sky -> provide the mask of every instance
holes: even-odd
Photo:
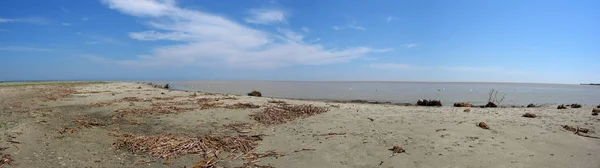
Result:
[[[342,0],[98,0],[1,0],[0,5],[0,81],[27,80],[260,80],[337,81],[420,81],[443,82],[513,82],[536,83],[600,83],[600,0],[508,0],[498,1],[476,0]]]

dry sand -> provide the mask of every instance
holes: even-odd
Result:
[[[227,160],[225,151],[216,166],[221,167],[243,166],[250,161],[257,161],[255,165],[245,166],[269,165],[275,167],[499,167],[579,167],[600,168],[600,139],[580,136],[564,129],[563,124],[589,129],[590,133],[579,133],[588,136],[600,137],[599,116],[591,116],[592,106],[559,110],[554,106],[531,108],[470,108],[470,112],[464,112],[465,108],[451,107],[428,107],[369,104],[335,103],[319,101],[289,100],[229,95],[172,91],[134,83],[75,83],[59,83],[21,86],[2,83],[0,87],[0,154],[10,155],[15,160],[3,167],[191,167],[205,158],[198,154],[187,154],[170,159],[154,158],[144,152],[136,152],[112,145],[117,138],[114,133],[152,136],[165,135],[180,137],[253,135],[264,134],[252,153],[261,153],[273,150],[287,155],[245,160],[241,157]],[[275,104],[271,100],[281,100],[294,105],[309,104],[329,108],[328,112],[280,124],[255,126],[236,131],[223,125],[234,123],[258,123],[249,116]],[[119,116],[116,111],[123,109],[150,108],[150,106],[181,110],[173,114],[147,114]],[[242,102],[260,105],[260,108],[230,109],[222,107]],[[207,98],[221,98],[214,106],[198,105],[198,101]],[[99,125],[86,127],[78,124],[76,121],[98,121]],[[406,152],[394,154],[389,149],[397,145],[403,148]],[[114,102],[97,108],[89,103]],[[482,129],[476,125],[480,122],[486,122],[490,129]],[[116,102],[126,97],[137,97],[139,100]],[[534,113],[538,118],[523,118],[524,113]]]

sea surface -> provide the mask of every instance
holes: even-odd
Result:
[[[591,105],[600,105],[600,86],[557,84],[531,84],[509,83],[447,83],[425,82],[372,82],[362,81],[358,82],[334,81],[317,81],[313,82],[297,81],[168,81],[156,82],[157,83],[170,83],[173,89],[243,95],[253,90],[259,90],[264,97],[310,99],[347,100],[362,100],[401,103],[415,103],[419,99],[440,99],[444,105],[451,105],[456,102],[469,102],[475,104],[487,104],[489,90],[494,89],[498,91],[498,100],[502,95],[506,95],[502,105],[525,105],[532,103],[540,105],[559,104],[570,104],[575,103]]]

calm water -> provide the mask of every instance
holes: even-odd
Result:
[[[574,85],[550,84],[516,84],[494,83],[431,83],[409,82],[309,82],[267,81],[179,81],[177,82],[170,82],[173,88],[193,91],[214,92],[218,93],[239,94],[243,95],[253,90],[260,90],[265,97],[312,99],[355,100],[389,101],[396,103],[415,103],[419,99],[441,99],[444,105],[450,105],[455,102],[468,101],[475,104],[483,104],[487,102],[488,92],[492,89],[496,89],[502,94],[506,94],[506,98],[502,104],[507,105],[525,105],[530,103],[539,104],[565,104],[576,103],[592,105],[600,104],[600,86]]]

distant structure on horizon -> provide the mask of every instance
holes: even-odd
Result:
[[[581,83],[580,85],[600,85],[600,83],[593,83],[585,84]]]

